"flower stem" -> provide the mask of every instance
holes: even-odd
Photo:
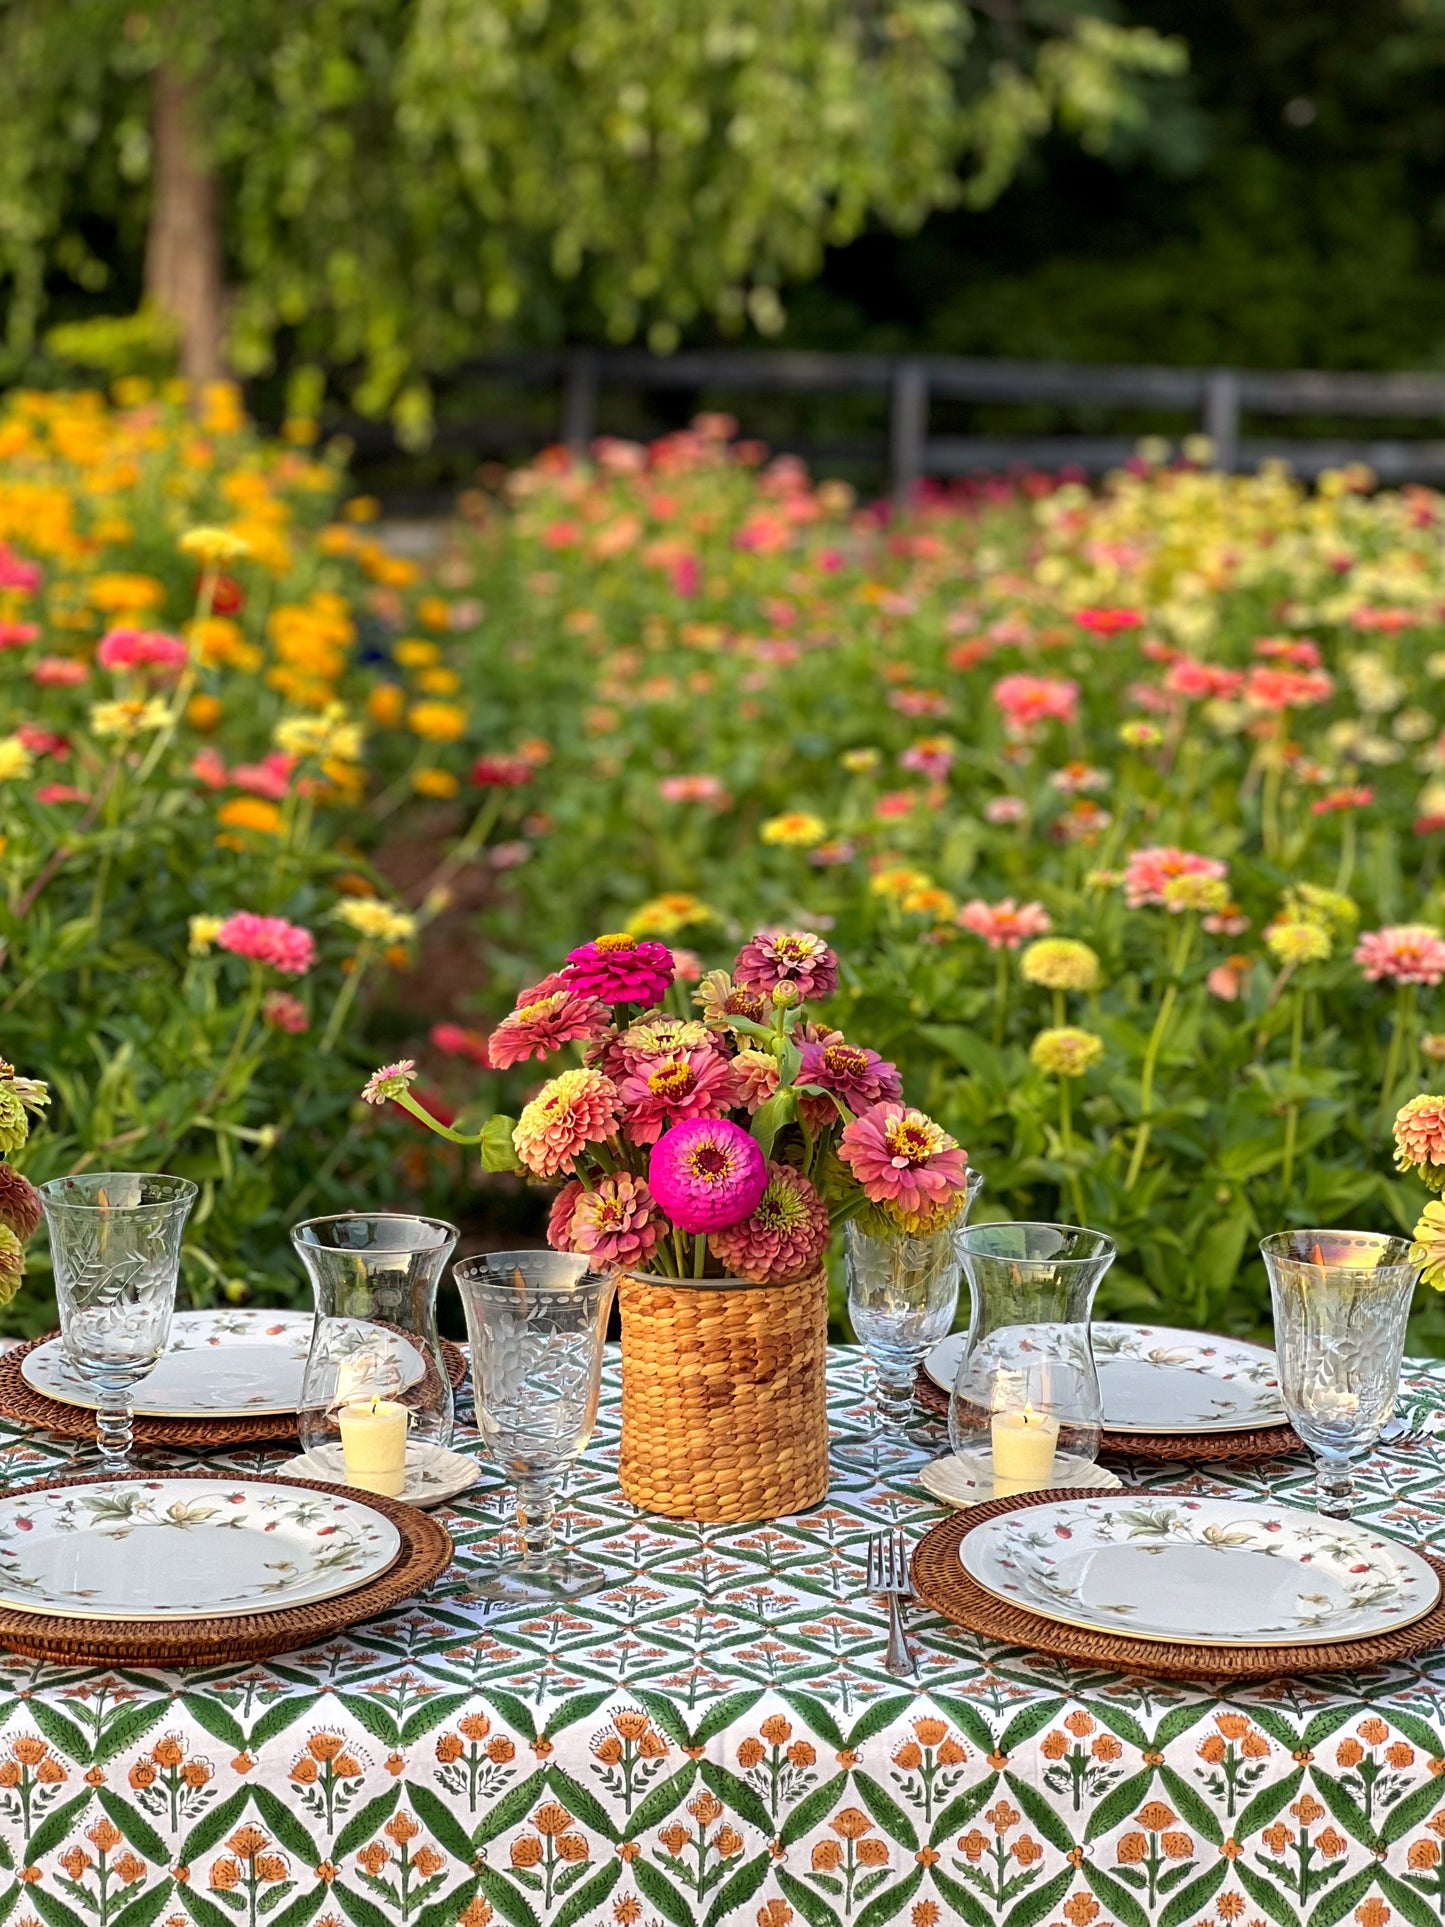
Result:
[[[1008,992],[1008,950],[1001,945],[997,953],[993,1021],[993,1044],[997,1047],[1001,1046],[1004,1039]]]
[[[339,1035],[372,959],[372,945],[363,942],[353,958],[353,967],[340,988],[318,1047],[318,1054],[325,1055],[330,1053]]]
[[[1286,1208],[1293,1178],[1298,1118],[1298,1106],[1292,1099],[1286,1111],[1284,1148],[1282,1168],[1282,1184]],[[1292,1081],[1298,1077],[1301,1063],[1304,1008],[1303,992],[1297,986],[1293,993],[1293,1009],[1292,1013],[1290,1071]]]
[[[1154,1078],[1158,1059],[1177,1001],[1178,984],[1192,945],[1196,922],[1195,913],[1186,913],[1170,963],[1170,981],[1165,990],[1147,1045],[1141,1074],[1140,1097],[1140,1121],[1125,1182],[1126,1192],[1132,1189],[1140,1174],[1151,1134]]]

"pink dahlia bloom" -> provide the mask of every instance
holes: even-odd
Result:
[[[1003,677],[994,684],[992,693],[995,702],[1004,714],[1006,726],[1011,734],[1021,735],[1036,725],[1051,720],[1069,723],[1077,718],[1080,686],[1071,679],[1045,677],[1020,672]]]
[[[545,1178],[574,1171],[576,1158],[589,1143],[603,1143],[615,1134],[618,1121],[618,1092],[612,1082],[594,1069],[575,1069],[554,1077],[522,1111],[513,1133],[514,1150],[521,1161],[534,1176]]]
[[[605,935],[568,953],[566,977],[578,993],[601,999],[607,1004],[634,1003],[647,1007],[660,1004],[674,977],[674,958],[667,946],[656,940],[619,933]]]
[[[165,633],[118,628],[106,634],[97,646],[96,659],[101,666],[112,671],[128,671],[143,668],[153,668],[166,673],[178,673],[188,662],[188,647],[182,639]]]
[[[896,1067],[873,1050],[838,1040],[802,1044],[800,1067],[796,1081],[800,1085],[815,1085],[835,1094],[851,1112],[862,1113],[883,1102],[902,1100],[902,1079]],[[799,1110],[809,1128],[815,1132],[830,1126],[839,1116],[832,1099],[799,1095]]]
[[[944,1208],[967,1183],[967,1155],[951,1136],[925,1114],[896,1102],[885,1102],[862,1114],[842,1131],[838,1155],[848,1166],[871,1203],[892,1205],[909,1216],[926,1217]]]
[[[768,995],[782,983],[794,984],[803,1000],[827,998],[838,984],[838,959],[822,938],[810,932],[760,932],[738,953],[733,974],[735,986]]]
[[[262,1004],[262,1019],[270,1027],[292,1035],[304,1034],[309,1028],[309,1018],[304,1004],[292,993],[277,990],[267,993]]]
[[[540,1059],[568,1042],[599,1039],[610,1026],[607,1007],[593,996],[577,992],[558,976],[522,993],[517,1007],[492,1033],[485,1046],[492,1068],[505,1069],[536,1056]]]
[[[1026,941],[1049,934],[1053,927],[1051,917],[1040,903],[1030,902],[1019,905],[1011,896],[991,905],[980,899],[974,899],[965,904],[957,914],[956,923],[985,941],[989,948],[996,951],[1005,948],[1014,952]]]
[[[305,975],[316,961],[315,940],[309,931],[282,918],[240,911],[227,919],[216,934],[214,941],[221,948],[292,976]]]
[[[1367,980],[1372,982],[1387,981],[1408,985],[1438,986],[1445,976],[1445,942],[1431,926],[1411,924],[1387,927],[1361,935],[1353,955]]]
[[[1445,1098],[1435,1095],[1420,1095],[1408,1101],[1397,1113],[1394,1124],[1396,1163],[1400,1168],[1445,1166]]]
[[[810,1180],[790,1166],[770,1161],[764,1193],[751,1217],[713,1234],[710,1242],[713,1255],[723,1264],[728,1275],[758,1283],[787,1283],[804,1277],[816,1267],[829,1242],[831,1228],[827,1207]]]
[[[559,1248],[587,1254],[596,1269],[607,1271],[645,1267],[668,1228],[645,1181],[629,1172],[602,1177],[591,1191],[578,1186],[568,1210],[564,1242]],[[549,1223],[549,1242],[556,1243]]]
[[[1170,846],[1154,846],[1134,852],[1127,860],[1123,880],[1126,904],[1131,908],[1166,905],[1165,887],[1174,879],[1189,876],[1223,880],[1228,876],[1225,862]]]
[[[655,1143],[666,1125],[674,1125],[688,1119],[722,1117],[739,1099],[729,1061],[708,1046],[649,1061],[623,1079],[619,1092],[624,1111],[624,1132],[630,1142],[641,1145]]]
[[[728,1119],[689,1121],[675,1126],[658,1140],[651,1153],[648,1175],[650,1191],[671,1223],[683,1232],[712,1234],[753,1215],[767,1184],[767,1165],[760,1148],[749,1134]]]

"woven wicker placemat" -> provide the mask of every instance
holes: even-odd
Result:
[[[968,1531],[989,1517],[1037,1505],[1079,1499],[1077,1490],[1055,1489],[989,1501],[950,1516],[931,1529],[913,1550],[911,1571],[916,1594],[943,1617],[985,1638],[1068,1662],[1145,1676],[1197,1680],[1235,1680],[1368,1670],[1445,1644],[1445,1563],[1427,1558],[1443,1587],[1431,1613],[1411,1624],[1367,1638],[1289,1647],[1195,1647],[1163,1641],[1121,1637],[1058,1623],[995,1596],[972,1579],[962,1566],[958,1550]]]
[[[431,1515],[399,1502],[367,1493],[355,1495],[395,1524],[401,1538],[401,1552],[389,1568],[351,1592],[323,1601],[262,1614],[197,1619],[162,1625],[147,1621],[94,1621],[0,1609],[0,1645],[28,1658],[70,1665],[183,1668],[246,1662],[300,1649],[399,1606],[431,1584],[451,1563],[454,1545],[448,1532]],[[38,1492],[79,1485],[134,1483],[126,1478],[45,1480],[23,1490]],[[307,1489],[335,1498],[337,1488],[309,1480],[288,1479],[263,1482]],[[216,1474],[183,1471],[166,1477],[220,1482]]]
[[[1257,1462],[1305,1451],[1304,1445],[1292,1428],[1276,1426],[1229,1432],[1188,1435],[1157,1433],[1102,1432],[1099,1453],[1154,1463],[1182,1463]],[[914,1401],[936,1416],[947,1419],[950,1395],[935,1383],[920,1365],[914,1383]]]
[[[209,1419],[135,1416],[132,1433],[137,1446],[202,1449],[292,1441],[297,1438],[297,1414],[284,1412]],[[52,1332],[0,1355],[0,1417],[68,1439],[94,1439],[96,1435],[95,1413],[51,1399],[36,1391],[22,1376],[25,1356],[57,1335]],[[466,1356],[460,1346],[445,1338],[440,1342],[452,1387],[459,1387],[467,1372]]]

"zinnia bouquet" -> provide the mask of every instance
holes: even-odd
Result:
[[[552,1077],[515,1119],[496,1115],[473,1137],[442,1124],[409,1094],[416,1068],[409,1060],[377,1070],[362,1093],[372,1104],[392,1100],[451,1142],[481,1145],[483,1166],[563,1182],[551,1210],[547,1237],[554,1248],[587,1254],[599,1268],[788,1284],[813,1272],[826,1251],[834,1223],[859,1215],[875,1233],[917,1234],[941,1228],[964,1209],[967,1195],[967,1154],[932,1119],[905,1104],[896,1067],[827,1025],[814,1007],[837,988],[838,960],[822,938],[809,932],[766,930],[744,945],[730,970],[705,974],[687,1006],[671,952],[661,941],[627,934],[605,935],[572,951],[560,970],[526,990],[487,1042],[491,1066],[502,1069],[575,1046],[581,1063]]]

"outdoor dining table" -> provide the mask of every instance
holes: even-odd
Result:
[[[566,1485],[561,1532],[612,1576],[607,1589],[574,1603],[500,1610],[469,1599],[469,1568],[507,1513],[506,1489],[493,1471],[442,1515],[457,1543],[455,1566],[420,1600],[322,1645],[256,1664],[191,1672],[83,1670],[0,1656],[0,1917],[58,1927],[227,1927],[483,1923],[867,1923],[1184,1927],[1196,1921],[1438,1923],[1445,1915],[1445,1653],[1357,1675],[1320,1676],[1214,1690],[1069,1667],[982,1641],[915,1606],[916,1685],[884,1671],[886,1608],[862,1587],[867,1534],[896,1521],[914,1541],[943,1514],[915,1481],[926,1450],[879,1479],[839,1470],[826,1503],[807,1515],[760,1525],[705,1527],[638,1514],[616,1485],[618,1362],[610,1354],[595,1438]],[[1445,1494],[1437,1467],[1445,1365],[1407,1367],[1408,1435],[1369,1462],[1360,1514],[1414,1545],[1445,1543]],[[1298,1459],[1245,1468],[1118,1467],[1137,1488],[1306,1499],[1310,1469]],[[6,1483],[66,1474],[87,1455],[6,1426],[0,1464]],[[839,1431],[863,1428],[866,1379],[859,1352],[840,1348],[830,1358],[831,1415]],[[282,1455],[247,1451],[174,1462],[253,1474]]]

